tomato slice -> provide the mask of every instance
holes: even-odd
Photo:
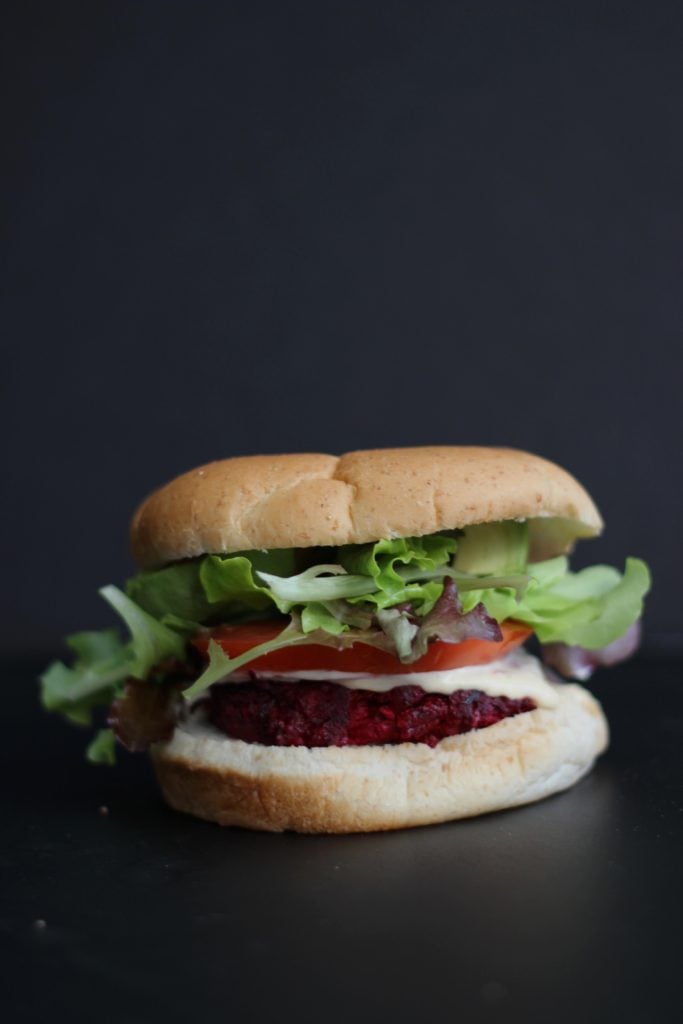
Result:
[[[308,670],[340,671],[361,674],[403,674],[415,672],[446,670],[466,666],[485,664],[506,654],[522,644],[531,634],[532,630],[517,622],[510,620],[501,624],[503,639],[499,641],[468,639],[455,643],[432,641],[425,655],[412,664],[403,664],[391,654],[361,643],[342,650],[314,644],[288,647],[258,657],[244,667],[260,671],[289,672]],[[258,645],[274,639],[286,626],[287,619],[219,626],[193,639],[194,646],[203,654],[207,653],[210,639],[214,639],[229,656],[236,657]]]

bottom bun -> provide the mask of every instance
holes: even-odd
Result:
[[[571,684],[557,684],[558,706],[522,713],[482,729],[443,739],[435,748],[415,743],[378,746],[318,747],[273,747],[231,739],[195,716],[177,726],[171,741],[152,747],[153,763],[166,801],[173,808],[224,825],[271,831],[291,830],[306,833],[351,833],[419,826],[468,817],[529,803],[570,787],[588,772],[608,742],[608,725],[599,704],[584,688]]]

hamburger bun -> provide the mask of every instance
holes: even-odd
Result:
[[[398,537],[421,536],[487,522],[517,519],[528,520],[532,560],[567,552],[577,538],[596,535],[602,528],[601,516],[584,488],[565,470],[535,455],[510,449],[474,447],[426,447],[352,452],[345,455],[306,454],[240,457],[209,463],[177,478],[151,495],[139,508],[132,522],[131,543],[134,557],[145,568],[156,568],[180,560],[208,554],[265,549],[340,546]],[[559,685],[557,706],[525,712],[481,729],[443,739],[435,748],[419,743],[334,747],[268,746],[229,738],[204,720],[200,703],[179,722],[171,739],[152,748],[152,758],[165,799],[174,808],[218,823],[262,830],[341,833],[391,829],[441,822],[528,803],[569,787],[587,772],[607,744],[607,724],[598,703],[579,685]]]
[[[144,568],[157,568],[172,562],[209,553],[354,544],[395,537],[421,536],[481,523],[513,519],[529,519],[532,560],[570,551],[575,539],[597,535],[603,526],[600,514],[584,488],[566,471],[543,458],[513,449],[476,447],[424,447],[351,452],[339,457],[322,454],[300,454],[240,457],[213,462],[184,474],[153,493],[137,510],[131,525],[131,547],[134,558]]]
[[[594,759],[608,746],[608,725],[598,702],[580,685],[557,684],[558,703],[554,708],[537,708],[479,730],[443,739],[435,748],[413,743],[382,746],[340,747],[271,747],[230,739],[200,718],[201,711],[178,725],[171,740],[151,748],[154,767],[166,801],[173,808],[217,823],[269,831],[291,830],[307,833],[346,833],[396,829],[464,818],[529,803],[570,787],[591,769]]]

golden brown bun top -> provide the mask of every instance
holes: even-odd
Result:
[[[594,536],[603,528],[600,514],[586,491],[568,472],[540,457],[513,449],[447,446],[357,451],[339,457],[322,454],[295,454],[239,457],[213,462],[183,474],[148,497],[136,512],[130,529],[133,556],[144,568],[155,568],[174,561],[204,554],[261,549],[342,545],[400,536],[420,536],[479,523],[519,518],[530,520],[533,558],[546,558],[570,549],[576,538]]]

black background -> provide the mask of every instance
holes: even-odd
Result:
[[[579,561],[621,564],[628,553],[648,558],[657,580],[647,619],[649,645],[680,641],[678,536],[683,507],[679,465],[682,313],[683,9],[679,3],[429,2],[400,4],[17,3],[5,8],[2,67],[6,77],[3,158],[7,267],[3,276],[3,519],[3,648],[53,652],[66,632],[111,621],[95,590],[130,573],[125,529],[134,504],[154,486],[202,461],[235,454],[431,443],[500,443],[537,451],[571,469],[592,491],[607,521],[607,534],[579,554]]]
[[[0,748],[3,838],[0,860],[9,882],[0,920],[9,1019],[125,1022],[208,1020],[395,1020],[667,1022],[680,1017],[681,668],[664,653],[680,649],[681,377],[683,234],[683,4],[626,2],[202,3],[17,3],[2,14],[3,133],[2,414],[2,690],[12,719]],[[39,711],[33,679],[64,633],[111,621],[95,590],[130,573],[125,527],[133,506],[152,487],[204,460],[237,454],[425,443],[493,443],[527,448],[565,464],[590,488],[608,521],[607,534],[578,552],[578,563],[643,555],[655,571],[643,656],[594,680],[613,730],[612,748],[590,776],[567,794],[528,808],[467,822],[380,836],[330,838],[227,833],[164,808],[145,759],[124,757],[116,773],[83,764],[83,735]]]

